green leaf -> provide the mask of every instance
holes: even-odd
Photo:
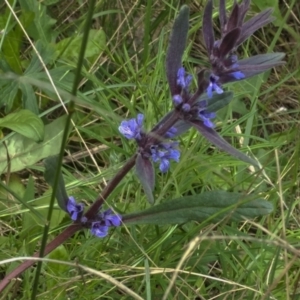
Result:
[[[39,110],[35,93],[32,86],[21,80],[25,77],[20,77],[19,84],[19,88],[21,89],[22,93],[22,100],[23,106],[24,108],[29,110],[33,113],[37,115],[39,114]]]
[[[32,23],[28,27],[26,31],[29,35],[31,37],[35,40],[39,40],[40,39],[47,44],[54,40],[58,34],[57,31],[53,30],[52,27],[56,22],[56,20],[51,18],[47,13],[47,9],[45,5],[36,0],[19,0],[18,2],[20,3],[22,11],[26,13],[33,12],[35,17]]]
[[[20,238],[22,241],[26,240],[25,247],[28,255],[31,255],[35,252],[37,243],[39,243],[39,239],[35,238],[43,233],[43,229],[47,222],[47,219],[51,194],[47,191],[47,195],[35,200],[28,203],[34,211],[27,211],[23,213],[22,226],[22,230],[20,233]],[[55,207],[52,213],[51,221],[50,225],[50,229],[56,228],[62,221],[66,215],[62,210]],[[37,217],[37,211],[40,214]]]
[[[42,231],[42,227],[40,227],[36,226],[35,218],[39,219],[40,222],[41,220],[30,211],[27,211],[22,214],[22,230],[20,233],[20,238],[25,242],[24,245],[26,252],[27,255],[32,255],[34,252],[36,245],[39,242],[35,238],[33,242],[31,234],[32,235],[40,233]],[[23,201],[28,204],[27,205],[31,205],[30,202],[31,201],[35,198],[35,191],[34,182],[32,176],[30,176],[27,184],[25,193],[23,197]],[[22,205],[24,207],[21,207],[26,209],[26,205]]]
[[[46,158],[44,162],[45,170],[44,176],[47,183],[53,188],[55,180],[57,165],[58,167],[58,156],[53,156]],[[67,212],[66,207],[68,201],[68,197],[65,186],[64,180],[62,174],[61,170],[59,174],[58,184],[56,192],[56,198],[58,202],[59,207],[63,210]]]
[[[40,118],[30,111],[28,110],[21,110],[17,112],[9,114],[0,120],[0,127],[8,128],[24,136],[37,142],[43,141],[44,135],[44,125]]]
[[[271,213],[273,209],[273,207],[271,203],[261,199],[253,200],[254,196],[252,195],[249,196],[238,193],[232,193],[224,191],[213,191],[191,196],[186,196],[157,205],[141,212],[129,214],[122,217],[123,222],[127,224],[179,224],[194,220],[200,222],[204,221],[210,218],[212,222],[216,222],[226,218],[227,220],[240,221],[246,218],[253,218]]]
[[[62,40],[56,44],[56,50],[61,53],[61,57],[73,61],[77,59],[80,51],[83,35],[84,34],[80,34],[75,37],[66,38]],[[105,49],[106,43],[106,38],[105,34],[103,30],[97,30],[91,29],[89,33],[89,37],[85,53],[85,58],[92,58],[99,55]]]
[[[13,30],[12,30],[7,34],[5,35],[2,50],[7,62],[8,62],[13,71],[19,74],[22,72],[22,68],[20,58],[19,56],[20,46],[21,41]]]
[[[45,126],[45,132],[44,139],[42,143],[37,143],[30,139],[19,134],[15,134],[6,140],[7,150],[8,148],[8,154],[11,160],[11,167],[10,171],[15,172],[23,169],[34,164],[40,160],[50,156],[58,154],[60,150],[61,143],[63,132],[65,128],[66,116],[62,116],[51,123]],[[5,146],[2,143],[0,146],[0,174],[5,173],[8,169],[7,154]]]
[[[66,295],[67,291],[65,287],[66,286],[59,285],[60,281],[59,282],[61,276],[65,276],[70,268],[69,266],[65,264],[48,262],[45,264],[46,272],[52,275],[46,280],[47,290],[51,290],[55,289],[55,292],[59,295],[59,299],[66,299],[69,297]],[[63,246],[65,245],[60,245],[52,251],[51,252],[47,257],[47,258],[55,260],[67,261],[71,260],[70,259],[67,249]]]
[[[16,97],[18,90],[18,84],[15,80],[11,80],[13,81],[7,83],[1,90],[1,96],[0,103],[1,107],[3,104],[5,107],[5,112],[8,113],[11,111],[13,104],[14,100]]]
[[[42,59],[44,64],[46,65],[51,62],[54,56],[55,52],[54,46],[50,44],[46,44],[40,40],[38,40],[35,44],[36,49]],[[32,51],[32,57],[29,65],[25,71],[24,74],[28,75],[29,74],[33,74],[39,72],[43,70],[43,68],[42,64],[35,51]]]

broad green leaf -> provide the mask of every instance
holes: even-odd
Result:
[[[28,211],[23,213],[23,217],[22,230],[20,234],[20,240],[26,240],[26,250],[28,255],[32,255],[36,248],[35,247],[39,240],[40,239],[36,239],[36,236],[41,235],[47,219],[50,199],[51,197],[47,191],[47,195],[30,203],[28,203],[35,212]],[[53,209],[50,226],[51,229],[55,228],[60,225],[62,221],[66,215],[61,209],[55,208]],[[36,212],[38,212],[40,216],[37,216]]]
[[[62,40],[55,45],[56,49],[61,55],[60,57],[68,59],[73,61],[77,59],[80,51],[83,36],[84,35],[80,34],[74,37],[66,38]],[[85,58],[91,58],[99,55],[105,48],[106,42],[106,38],[105,34],[103,30],[97,30],[91,29],[89,33],[89,37],[85,53]]]
[[[11,160],[11,166],[10,171],[15,172],[21,170],[34,164],[40,160],[50,156],[58,154],[60,150],[61,142],[66,120],[66,116],[62,116],[51,123],[45,126],[45,132],[44,139],[42,143],[37,143],[30,139],[19,134],[15,134],[6,140],[6,144],[8,149],[8,154]],[[7,172],[8,166],[6,149],[2,143],[0,146],[0,174]]]
[[[45,170],[44,176],[47,183],[53,188],[55,180],[56,173],[58,162],[58,156],[53,156],[46,158],[44,162]],[[58,184],[56,192],[56,198],[58,202],[59,207],[63,210],[67,212],[66,207],[68,200],[68,196],[65,187],[64,179],[63,178],[61,170],[59,174]]]
[[[16,197],[22,198],[25,192],[25,189],[21,179],[17,174],[10,174],[9,181],[9,182],[5,184],[1,182],[2,183],[0,187],[0,212],[4,214],[5,216],[5,210],[18,206],[18,200],[8,191],[12,191]]]
[[[0,119],[0,127],[8,128],[24,136],[37,142],[43,141],[44,135],[44,125],[40,118],[30,111],[25,109],[19,111],[15,113],[11,113],[4,117]]]
[[[5,112],[8,113],[11,111],[12,107],[18,91],[18,84],[15,80],[11,80],[13,81],[7,83],[6,85],[1,88],[1,94],[0,103],[1,107],[3,104],[5,107]]]
[[[22,98],[23,108],[27,109],[33,113],[37,115],[39,114],[39,110],[35,93],[32,86],[21,80],[25,77],[20,77],[19,84],[19,88],[21,89],[22,93]]]
[[[0,27],[3,32],[1,36],[1,59],[5,59],[6,63],[10,66],[11,71],[21,74],[22,72],[22,67],[20,57],[20,47],[22,40],[22,38],[18,32],[17,28],[18,28],[17,22],[13,18],[9,20],[9,15],[10,13],[8,9],[7,10],[3,9],[0,18]],[[6,23],[9,22],[9,24]]]
[[[64,264],[47,262],[46,264],[45,262],[45,268],[47,273],[50,274],[46,282],[47,288],[47,290],[51,290],[55,289],[55,294],[59,295],[59,299],[66,299],[69,297],[66,295],[67,291],[64,285],[58,286],[61,280],[59,279],[61,276],[65,276],[70,267]],[[56,260],[69,261],[70,259],[67,249],[63,245],[59,245],[57,248],[52,251],[51,252],[47,257],[47,258]]]
[[[39,40],[40,39],[44,42],[49,43],[57,37],[58,33],[51,28],[56,22],[56,20],[51,18],[47,13],[47,9],[45,5],[36,0],[19,0],[18,2],[20,3],[22,11],[26,13],[30,12],[34,14],[34,19],[32,23],[28,27],[26,31],[29,35],[31,37],[35,40]]]
[[[40,40],[39,40],[35,43],[35,47],[39,55],[42,59],[44,64],[46,65],[51,62],[54,56],[55,52],[54,46],[50,44],[46,44]],[[32,74],[39,72],[43,70],[43,66],[40,60],[35,51],[32,50],[32,57],[29,65],[27,68],[24,73],[25,75]]]
[[[6,59],[13,71],[19,74],[23,73],[22,72],[22,68],[20,58],[20,45],[21,41],[16,34],[12,29],[9,33],[4,36],[4,42],[2,48],[3,53]]]
[[[183,197],[173,200],[167,201],[143,211],[122,216],[123,222],[127,224],[179,224],[194,220],[200,222],[204,221],[210,218],[212,222],[216,222],[226,218],[227,220],[240,221],[246,218],[253,218],[272,213],[273,207],[271,203],[261,199],[253,200],[255,196],[251,195],[249,196],[238,193],[232,193],[224,191],[212,191],[196,195]]]

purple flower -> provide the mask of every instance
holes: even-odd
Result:
[[[176,134],[178,130],[176,129],[178,128],[172,127],[164,134],[164,138],[171,138],[175,137]]]
[[[95,222],[92,223],[91,232],[92,234],[100,238],[101,238],[105,237],[108,233],[108,229],[109,227],[105,225],[101,225],[101,222],[99,221]]]
[[[100,214],[106,225],[107,226],[120,226],[122,220],[121,215],[115,214],[112,213],[114,212],[110,209],[107,210]]]
[[[214,123],[209,119],[217,117],[215,116],[217,115],[213,112],[207,112],[204,110],[200,110],[198,117],[199,115],[199,117],[203,122],[206,127],[210,128],[214,128],[215,124],[214,126]]]
[[[209,84],[207,88],[207,94],[209,98],[212,98],[213,95],[213,91],[215,91],[219,94],[221,94],[224,92],[218,83],[218,81],[219,77],[214,75],[215,74],[211,74],[209,80]]]
[[[178,142],[173,142],[171,143],[163,143],[151,147],[151,157],[154,162],[160,162],[160,167],[159,165],[160,171],[164,173],[167,172],[170,166],[170,161],[171,159],[177,162],[178,162],[180,157],[180,153],[179,149],[174,148],[178,146]]]
[[[138,114],[136,118],[131,119],[127,121],[122,121],[120,127],[119,125],[119,130],[122,135],[123,135],[128,139],[133,139],[140,140],[141,138],[142,126],[144,117],[143,114]]]
[[[122,219],[121,215],[115,214],[114,215],[112,211],[113,210],[109,209],[105,211],[98,214],[97,217],[98,221],[92,222],[91,229],[91,233],[96,236],[101,238],[107,236],[109,227],[114,226],[120,226],[121,224]]]
[[[182,95],[174,95],[173,98],[173,102],[175,106],[177,106],[181,104],[183,100],[181,96]]]
[[[185,69],[182,67],[178,69],[177,76],[177,84],[183,89],[187,90],[191,82],[192,78],[192,76],[191,75],[185,76]]]
[[[187,103],[185,103],[184,105],[183,103],[182,110],[187,113],[188,112],[191,110],[191,106]]]
[[[82,203],[77,204],[75,198],[71,196],[70,195],[67,205],[67,211],[69,214],[72,220],[76,221],[76,220],[80,219],[83,213],[84,208],[84,204]]]
[[[245,78],[245,74],[240,71],[237,71],[230,73],[231,76],[238,80],[244,79]]]

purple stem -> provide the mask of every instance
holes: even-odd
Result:
[[[103,190],[102,192],[96,200],[90,207],[86,213],[85,216],[90,219],[94,218],[103,203],[114,189],[124,177],[132,168],[135,164],[136,154],[130,158]],[[78,230],[82,229],[82,224],[78,223],[73,223],[62,232],[48,244],[45,246],[44,256],[51,252],[73,235]],[[0,295],[4,288],[8,285],[12,279],[17,277],[31,266],[37,262],[33,260],[26,260],[4,278],[0,283]],[[32,257],[40,257],[40,252],[38,250]]]
[[[71,236],[78,230],[82,228],[81,224],[72,224],[62,232],[53,240],[48,244],[47,244],[45,248],[44,255],[48,254],[55,249]],[[12,279],[17,277],[23,272],[34,264],[36,263],[36,261],[26,260],[4,278],[0,283],[0,295],[3,290],[10,282]],[[40,252],[38,251],[32,256],[35,257],[40,257]]]

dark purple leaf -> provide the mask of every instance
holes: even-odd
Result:
[[[237,27],[238,28],[235,28],[226,34],[222,40],[222,41],[219,47],[219,57],[220,59],[225,58],[228,53],[233,50],[240,35],[241,31],[241,29]]]
[[[277,63],[282,64],[286,63],[285,62],[281,60],[285,57],[285,53],[277,52],[274,53],[269,53],[256,55],[245,59],[239,60],[238,63],[239,66],[250,65],[257,66],[255,65],[268,64],[266,63],[270,64],[275,63],[273,64],[277,65]]]
[[[241,44],[248,38],[257,30],[262,27],[271,22],[276,18],[270,16],[272,15],[273,9],[269,8],[255,16],[243,24],[240,37],[238,41],[237,42],[237,46]]]
[[[264,72],[274,67],[284,65],[286,61],[281,61],[285,55],[284,53],[268,53],[266,54],[262,54],[258,55],[238,61],[238,66],[237,70],[242,72],[245,76],[244,80],[245,79],[249,78],[256,75]],[[223,84],[237,80],[231,75],[232,70],[228,70],[226,74],[225,71],[220,77],[219,82]]]
[[[219,17],[220,23],[222,30],[223,30],[226,23],[227,23],[227,19],[226,10],[225,0],[220,0],[219,7]]]
[[[250,4],[251,0],[245,0],[240,6],[240,19],[241,25],[243,21],[250,6]]]
[[[155,180],[155,175],[153,166],[151,161],[147,158],[143,158],[141,154],[138,154],[136,161],[136,172],[139,179],[143,187],[145,193],[150,204],[154,204],[154,200],[152,192],[154,188]]]
[[[229,104],[233,97],[233,93],[231,92],[225,92],[221,94],[214,94],[212,98],[209,99],[206,110],[208,112],[216,112]]]
[[[197,120],[193,120],[195,121],[190,121],[191,125],[195,127],[203,136],[213,144],[220,149],[237,158],[240,160],[253,165],[259,167],[258,163],[254,160],[238,150],[232,146],[219,135],[214,129],[206,127],[203,123],[204,122]]]
[[[176,135],[175,133],[174,137],[177,137],[189,130],[191,127],[191,125],[185,121],[184,120],[181,120],[177,121],[174,125],[174,126],[177,130]]]
[[[203,221],[216,222],[224,219],[228,221],[241,221],[245,219],[249,219],[269,214],[273,211],[273,204],[254,195],[247,195],[240,193],[235,193],[224,191],[210,191],[196,195],[186,196],[161,203],[143,211],[125,215],[122,216],[122,221],[128,225],[131,224],[180,224],[191,221],[205,222]]]
[[[203,25],[202,27],[203,35],[207,50],[209,55],[211,54],[214,44],[215,40],[214,35],[213,25],[212,16],[213,7],[212,4],[212,0],[209,0],[205,8],[203,18]]]
[[[209,83],[209,74],[211,73],[204,69],[197,73],[197,81],[198,87],[196,92],[193,96],[193,97],[191,98],[195,100],[191,103],[188,104],[192,105],[195,101],[204,91],[207,87]]]
[[[268,54],[263,54],[255,56],[239,61],[239,70],[244,73],[246,79],[247,78],[259,74],[268,70],[276,66],[284,65],[286,63],[281,59],[286,55],[283,53],[266,53]]]
[[[240,9],[239,5],[235,2],[234,6],[233,7],[232,11],[228,19],[226,26],[226,32],[232,31],[235,28],[240,26],[241,25],[239,21],[240,19]]]
[[[174,23],[172,31],[166,58],[166,71],[171,93],[173,95],[180,94],[181,88],[177,84],[177,73],[179,69],[182,65],[182,56],[185,50],[186,42],[188,32],[189,22],[188,24],[189,18],[189,10],[188,6],[183,6],[180,11],[179,14]]]

